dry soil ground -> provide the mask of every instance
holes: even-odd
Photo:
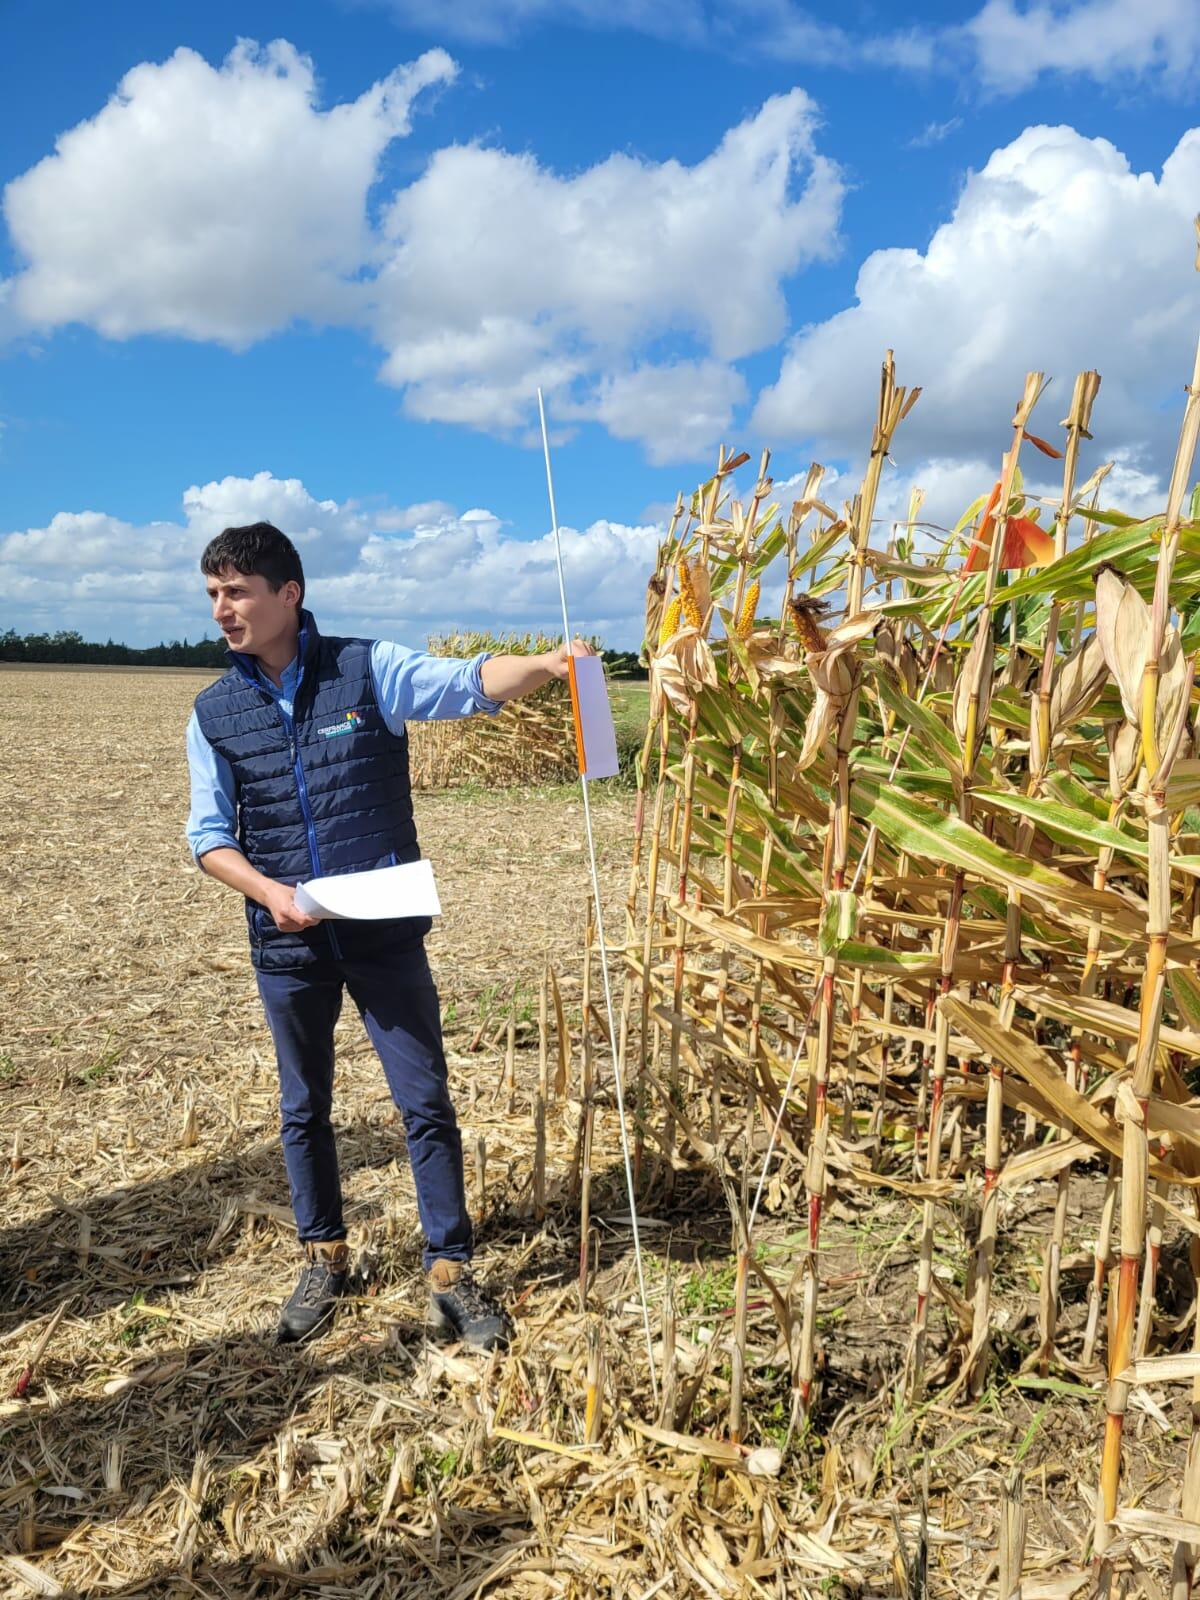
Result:
[[[430,939],[473,1194],[479,1138],[487,1142],[477,1264],[513,1305],[519,1333],[511,1355],[489,1360],[435,1348],[425,1339],[416,1212],[402,1133],[352,1006],[339,1025],[338,1125],[348,1211],[365,1276],[332,1335],[308,1349],[276,1351],[267,1334],[298,1263],[277,1136],[273,1060],[247,957],[241,901],[195,870],[182,839],[188,792],[181,736],[202,672],[59,670],[0,672],[0,889],[5,907],[0,1038],[0,1573],[14,1594],[474,1596],[820,1595],[977,1592],[990,1573],[1003,1480],[1019,1464],[1029,1484],[1028,1596],[1084,1593],[1087,1496],[1101,1423],[1096,1389],[1057,1378],[1044,1388],[1019,1378],[1020,1332],[1034,1302],[1046,1199],[1017,1197],[999,1270],[1013,1342],[983,1403],[969,1410],[905,1409],[896,1383],[911,1307],[916,1209],[878,1192],[833,1203],[822,1262],[825,1383],[814,1431],[793,1440],[780,1479],[728,1470],[729,1223],[717,1191],[685,1172],[646,1223],[649,1287],[657,1302],[669,1262],[680,1316],[683,1440],[654,1436],[613,1115],[603,1109],[597,1156],[598,1271],[588,1319],[576,1305],[577,1211],[564,1188],[579,1119],[574,1084],[550,1116],[548,1214],[529,1215],[537,975],[549,959],[575,1018],[587,877],[578,798],[570,789],[424,795],[418,803],[422,845],[436,865],[446,914]],[[782,1444],[790,1410],[766,1307],[752,1304],[749,1445]],[[1181,1415],[1132,1412],[1136,1496],[1173,1505],[1182,1456]],[[618,788],[596,798],[600,866],[615,932],[627,877],[633,795]],[[762,1236],[767,1263],[790,1261],[803,1220],[801,1175],[792,1170]],[[589,1331],[601,1326],[607,1355],[600,1443],[581,1450]],[[511,1116],[496,1036],[510,1012],[519,1018],[518,1091]],[[1068,1245],[1078,1250],[1094,1223],[1093,1195],[1080,1186]],[[51,1338],[26,1387],[21,1374],[47,1328]],[[1084,1277],[1077,1273],[1066,1294],[1077,1319]],[[928,1533],[918,1510],[928,1470]]]

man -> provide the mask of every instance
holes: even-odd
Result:
[[[245,895],[251,957],[279,1065],[283,1150],[298,1233],[307,1257],[295,1289],[281,1310],[277,1338],[284,1343],[327,1330],[348,1278],[348,1249],[332,1125],[333,1035],[345,988],[357,1005],[405,1123],[431,1292],[430,1317],[438,1332],[486,1351],[508,1343],[508,1316],[471,1276],[472,1228],[466,1203],[461,1140],[447,1084],[438,999],[424,950],[427,917],[368,922],[317,921],[296,906],[293,887],[308,877],[371,869],[419,859],[409,779],[406,721],[498,713],[503,703],[569,674],[567,648],[528,658],[482,652],[470,660],[439,658],[389,642],[323,637],[304,603],[301,559],[289,538],[267,522],[225,529],[200,557],[213,613],[232,655],[228,672],[198,695],[186,735],[192,789],[188,841],[201,869]],[[594,653],[576,639],[573,654]]]

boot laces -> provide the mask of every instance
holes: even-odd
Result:
[[[334,1276],[332,1269],[325,1262],[315,1261],[304,1270],[299,1288],[299,1299],[304,1306],[314,1307],[331,1297],[331,1281]]]
[[[486,1293],[471,1274],[464,1273],[457,1283],[450,1290],[466,1313],[473,1317],[483,1317],[499,1315],[499,1307]]]

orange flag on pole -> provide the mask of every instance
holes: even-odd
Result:
[[[1054,559],[1054,542],[1051,536],[1030,519],[1019,517],[1009,517],[1005,520],[1000,569],[1009,570],[1045,565]],[[985,507],[978,531],[972,540],[964,568],[967,573],[981,571],[987,566],[996,530],[995,508],[999,497],[1001,485],[997,482]]]

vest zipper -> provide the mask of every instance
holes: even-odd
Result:
[[[309,800],[303,768],[299,753],[294,718],[288,718],[277,699],[275,703],[288,738],[293,765],[293,772],[306,828],[308,847],[314,876],[322,875],[314,821]],[[335,960],[343,959],[340,945],[333,928],[329,927],[327,931]],[[302,663],[297,678],[293,704],[298,700],[303,671]]]

